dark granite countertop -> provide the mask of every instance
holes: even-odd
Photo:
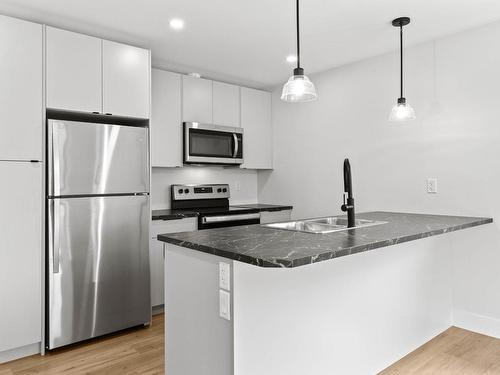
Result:
[[[181,219],[189,217],[196,217],[198,216],[198,212],[190,210],[180,210],[168,209],[165,209],[161,210],[152,210],[152,220],[174,220]]]
[[[267,228],[259,225],[255,225],[214,229],[161,235],[157,237],[161,241],[239,261],[263,267],[296,267],[384,247],[489,223],[494,221],[490,218],[484,218],[384,212],[371,212],[358,214],[355,218],[383,221],[387,224],[342,231],[326,234],[314,234]]]
[[[174,220],[181,219],[189,217],[196,217],[199,215],[199,211],[195,210],[166,209],[161,210],[152,210],[152,220]],[[259,212],[268,211],[274,211],[289,210],[293,209],[293,206],[285,205],[258,204],[257,204],[245,204],[241,205],[235,205],[231,207],[244,208],[258,210]]]

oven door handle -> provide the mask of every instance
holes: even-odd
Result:
[[[229,222],[238,221],[249,220],[260,219],[260,213],[253,213],[251,214],[230,215],[218,216],[206,216],[201,218],[202,223],[205,224],[214,223]]]
[[[234,158],[236,158],[238,153],[239,146],[238,143],[238,138],[236,133],[233,133],[234,147],[233,159]]]

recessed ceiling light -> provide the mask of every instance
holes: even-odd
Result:
[[[170,27],[175,30],[180,30],[184,28],[184,22],[183,20],[178,18],[173,18],[175,19],[171,19],[169,23]]]
[[[297,56],[295,55],[289,55],[286,57],[286,61],[289,63],[293,63],[297,62]]]

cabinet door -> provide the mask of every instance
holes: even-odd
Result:
[[[240,88],[234,85],[213,81],[213,123],[219,125],[238,127],[240,126]]]
[[[36,343],[41,341],[41,316],[42,302],[41,298],[42,242],[42,164],[25,162],[0,162],[0,176],[5,183],[0,184],[0,286],[0,352],[19,347]]]
[[[183,114],[182,118],[184,122],[189,122],[212,123],[213,119],[212,112],[212,81],[210,80],[188,76],[182,76],[183,88],[182,87],[183,95],[183,104],[182,102]]]
[[[151,301],[152,307],[164,305],[164,266],[163,243],[157,240],[155,235],[150,241],[150,262],[151,284]]]
[[[164,304],[164,285],[165,281],[164,272],[163,242],[157,240],[157,235],[167,233],[171,233],[197,230],[197,218],[187,218],[178,220],[159,221],[157,220],[152,222],[151,229],[152,237],[150,243],[150,258],[151,280],[151,292],[152,306],[160,306]]]
[[[182,154],[182,131],[181,108],[181,75],[156,69],[152,69],[152,113],[150,125],[151,133],[151,158],[153,167],[181,167],[183,163]]]
[[[109,114],[132,117],[143,118],[149,118],[150,106],[150,58],[149,51],[143,49],[114,42],[102,40],[103,68],[103,112]]]
[[[42,160],[43,99],[43,29],[41,25],[4,16],[0,16],[0,154],[0,160]]]
[[[241,126],[244,130],[244,145],[243,143],[244,163],[241,168],[254,169],[272,169],[272,160],[273,156],[272,149],[272,133],[271,110],[271,94],[268,92],[241,87]]]
[[[46,27],[46,79],[47,107],[52,108],[88,112],[102,112],[102,85],[101,62],[101,39],[51,27]]]

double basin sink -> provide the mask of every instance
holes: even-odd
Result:
[[[311,219],[267,224],[263,224],[264,227],[293,231],[317,234],[324,234],[353,229],[385,224],[388,222],[380,221],[360,219],[355,219],[355,227],[348,227],[347,218],[337,217],[326,217],[324,218]]]

